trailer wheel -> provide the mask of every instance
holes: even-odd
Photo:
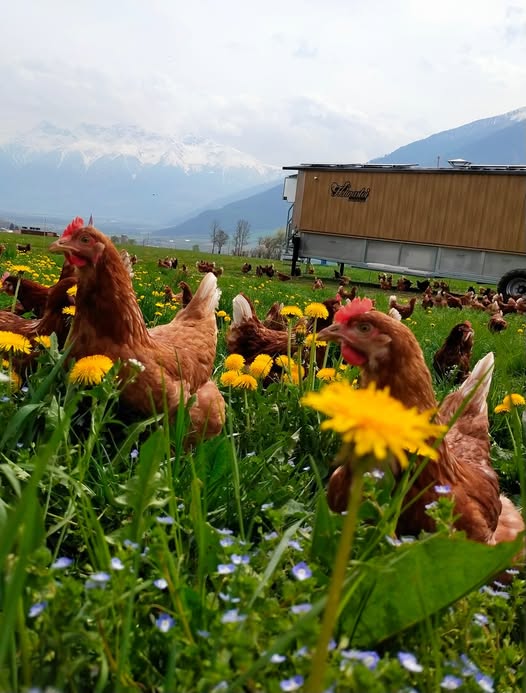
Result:
[[[498,292],[502,294],[504,301],[507,301],[509,297],[520,296],[526,296],[526,268],[524,269],[516,269],[508,272],[502,276],[498,284]]]

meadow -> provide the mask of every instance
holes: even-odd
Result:
[[[118,387],[111,375],[91,387],[70,383],[65,357],[53,341],[39,353],[37,367],[26,382],[0,381],[0,691],[156,691],[189,693],[236,692],[379,693],[459,691],[514,692],[524,690],[524,576],[511,568],[506,585],[492,582],[491,577],[507,568],[518,546],[487,547],[469,541],[452,529],[452,506],[446,494],[432,510],[438,526],[435,534],[400,538],[394,533],[402,497],[388,470],[377,468],[365,472],[349,561],[344,562],[336,613],[320,627],[335,577],[349,522],[328,509],[324,490],[341,442],[336,434],[320,425],[325,417],[301,401],[306,392],[325,387],[313,364],[303,378],[284,378],[265,387],[259,381],[253,390],[225,384],[226,335],[232,316],[232,298],[241,290],[251,298],[261,319],[274,301],[301,308],[333,296],[338,285],[331,266],[315,266],[326,287],[313,292],[311,275],[283,282],[240,272],[245,259],[255,267],[259,260],[169,249],[180,260],[177,271],[156,266],[166,249],[128,246],[138,257],[133,283],[147,325],[167,323],[179,308],[164,301],[164,287],[185,279],[194,291],[202,277],[195,268],[195,260],[214,260],[225,269],[218,281],[222,294],[217,314],[218,344],[214,376],[228,404],[223,433],[192,448],[183,443],[188,418],[183,410],[172,424],[164,417],[129,420],[118,407]],[[519,506],[524,504],[524,437],[520,407],[495,413],[506,394],[526,392],[525,315],[508,315],[508,330],[495,334],[487,330],[488,314],[448,309],[425,310],[418,304],[408,324],[421,344],[428,365],[452,326],[468,318],[475,329],[473,362],[492,350],[496,364],[488,401],[493,460],[504,492]],[[0,259],[2,271],[25,266],[24,275],[49,286],[58,278],[62,258],[46,253],[51,239],[30,237],[32,252],[20,255],[14,248],[19,236],[5,235],[6,251]],[[389,293],[378,289],[374,273],[346,268],[360,295],[376,299],[376,309],[386,311]],[[338,346],[332,345],[327,363],[352,384],[359,372],[341,363]],[[452,386],[434,381],[439,401]],[[452,281],[450,290],[462,292],[468,283]],[[0,293],[0,307],[9,308],[13,299]],[[8,357],[2,371],[11,373]],[[179,269],[187,263],[188,277]]]

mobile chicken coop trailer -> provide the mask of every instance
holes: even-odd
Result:
[[[483,283],[496,283],[504,296],[526,294],[526,166],[491,166],[475,165],[463,160],[450,160],[451,168],[422,168],[413,164],[378,165],[364,164],[339,165],[307,164],[283,167],[298,173],[285,178],[283,198],[292,203],[287,220],[287,251],[292,258],[293,274],[299,259],[323,259],[372,270],[430,277],[448,277]]]

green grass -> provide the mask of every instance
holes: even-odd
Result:
[[[171,425],[164,419],[123,421],[112,379],[84,391],[69,384],[63,356],[54,346],[39,357],[39,366],[23,390],[13,393],[1,382],[0,410],[0,691],[52,688],[61,691],[281,691],[307,680],[343,521],[327,509],[324,487],[340,441],[329,431],[320,431],[320,415],[300,404],[298,386],[278,383],[248,393],[224,387],[228,418],[222,435],[189,449],[184,446],[185,411]],[[366,475],[355,540],[329,656],[325,689],[337,692],[439,691],[446,676],[458,677],[460,691],[520,691],[524,685],[524,581],[517,576],[507,587],[483,588],[490,575],[508,565],[513,547],[482,547],[450,534],[451,510],[446,498],[436,510],[440,531],[399,546],[387,540],[395,526],[400,496],[387,473],[382,480]],[[474,360],[494,350],[496,366],[488,403],[493,456],[504,490],[520,503],[524,451],[519,416],[495,414],[493,409],[507,392],[525,393],[524,317],[511,315],[507,332],[490,334],[485,313],[448,310],[425,311],[418,306],[409,325],[422,345],[427,364],[453,325],[468,318],[475,329]],[[224,268],[220,309],[231,315],[233,297],[241,290],[254,300],[260,316],[277,300],[301,306],[334,295],[333,267],[317,267],[326,289],[314,293],[310,276],[282,282],[241,274],[242,258],[173,251],[189,268],[188,282],[194,291],[201,278],[194,266],[197,259],[213,259]],[[148,325],[169,320],[176,310],[163,304],[163,285],[176,287],[183,274],[155,266],[167,249],[128,247],[139,256],[134,283]],[[33,249],[29,255],[15,255],[13,235],[7,234],[5,260],[31,267],[37,280],[51,283],[58,275],[60,258],[47,254],[49,239],[30,238]],[[228,322],[218,317],[219,336],[215,378],[222,373]],[[378,310],[386,310],[389,293],[361,283],[358,293],[375,298]],[[375,282],[376,274],[347,270],[353,281]],[[293,577],[302,561],[309,567],[304,581]],[[445,396],[449,386],[436,382],[437,397]],[[413,653],[419,666],[412,666],[400,653]],[[7,297],[0,294],[1,306],[11,305]]]

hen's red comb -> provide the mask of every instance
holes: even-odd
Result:
[[[62,238],[66,238],[72,235],[74,231],[84,227],[84,220],[77,216],[66,228],[62,234]]]
[[[373,303],[371,299],[367,298],[363,298],[356,297],[341,308],[336,313],[334,319],[335,322],[342,323],[347,322],[349,319],[370,311],[373,307]]]

